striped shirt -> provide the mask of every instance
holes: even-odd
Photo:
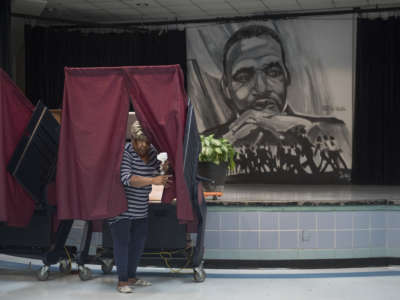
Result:
[[[128,204],[128,209],[120,215],[107,220],[112,223],[124,219],[139,219],[146,218],[148,215],[149,195],[152,189],[151,185],[144,186],[139,188],[130,185],[130,178],[134,175],[146,177],[153,177],[159,174],[158,173],[160,163],[157,159],[157,151],[151,144],[149,159],[147,165],[135,151],[131,143],[126,143],[124,148],[123,159],[122,159],[120,172],[122,185],[123,184]]]

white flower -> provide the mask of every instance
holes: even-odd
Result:
[[[168,159],[168,154],[166,152],[162,152],[157,155],[157,159],[163,163]]]

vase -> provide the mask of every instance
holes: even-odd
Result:
[[[203,187],[206,192],[223,192],[228,168],[228,164],[225,162],[223,162],[217,165],[217,164],[210,162],[199,162],[198,167],[198,174],[203,177],[208,178],[214,182],[203,182]]]

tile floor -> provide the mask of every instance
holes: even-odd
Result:
[[[104,275],[98,265],[88,265],[93,273],[92,280],[82,282],[76,273],[76,267],[73,263],[73,273],[69,275],[63,275],[58,272],[57,266],[53,267],[49,280],[42,282],[38,281],[35,276],[35,271],[41,267],[41,262],[37,260],[0,255],[0,300],[17,299],[31,300],[64,299],[84,300],[121,299],[134,298],[139,299],[164,300],[171,299],[178,300],[201,299],[227,299],[231,300],[240,299],[250,300],[257,299],[295,299],[320,300],[325,299],[378,300],[398,300],[400,293],[400,266],[383,267],[373,268],[310,270],[286,269],[206,269],[207,277],[203,283],[193,282],[192,271],[188,269],[178,273],[172,273],[169,269],[148,267],[140,269],[140,276],[154,283],[151,287],[136,288],[133,294],[119,294],[116,290],[116,273],[114,269],[112,274]]]

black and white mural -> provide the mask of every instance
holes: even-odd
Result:
[[[237,150],[236,169],[229,174],[228,182],[249,183],[342,183],[350,181],[351,159],[352,105],[352,21],[312,20],[284,20],[284,21],[228,24],[187,28],[188,58],[188,93],[195,107],[199,132],[227,138]]]

